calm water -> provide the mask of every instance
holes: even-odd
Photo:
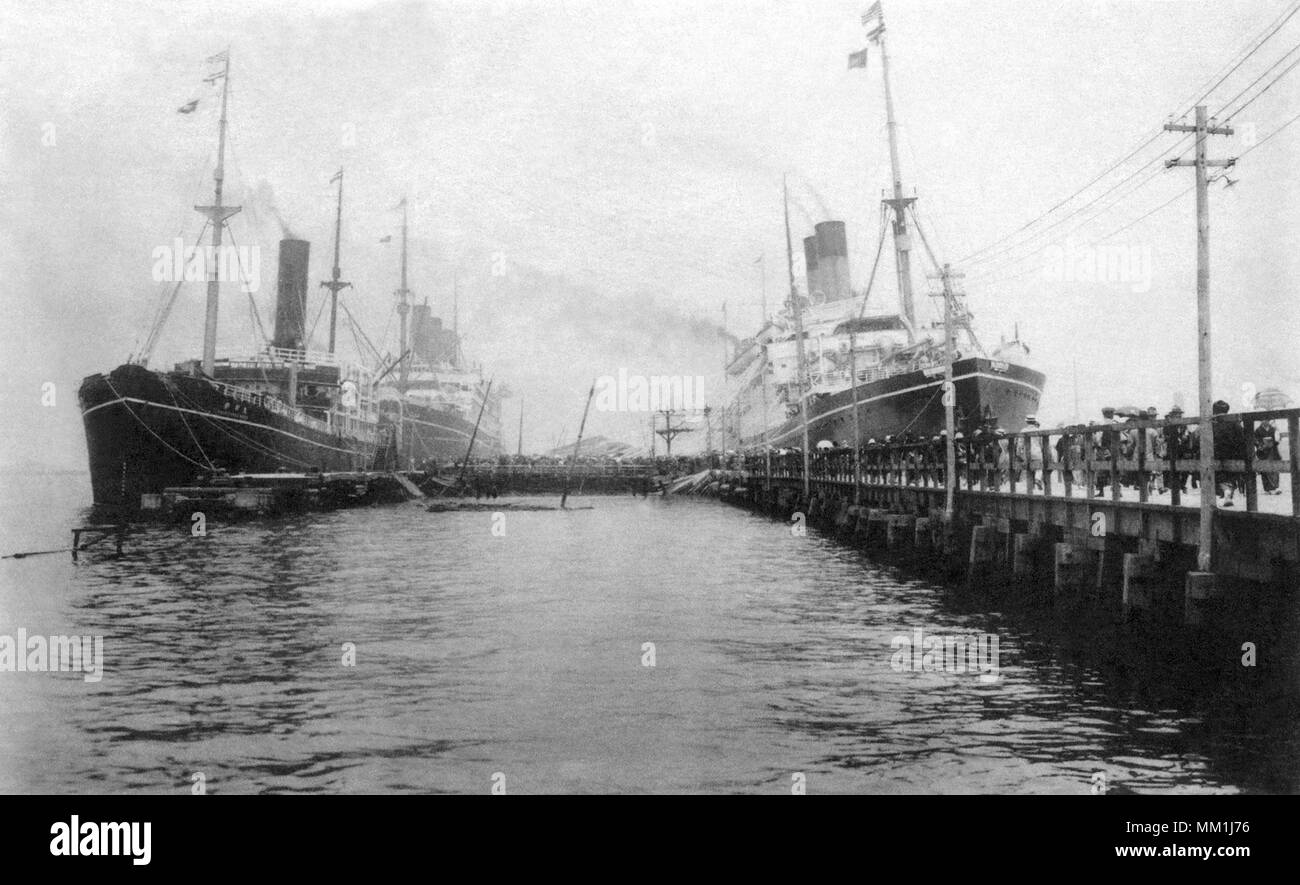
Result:
[[[493,536],[491,514],[429,514],[417,505],[323,514],[238,526],[210,524],[208,537],[191,539],[186,528],[151,528],[129,542],[125,558],[49,556],[0,562],[0,634],[104,634],[105,675],[97,684],[70,673],[0,673],[0,792],[185,792],[200,771],[210,792],[487,792],[500,772],[508,792],[789,792],[795,772],[805,775],[808,792],[966,792],[1089,793],[1096,771],[1114,788],[1144,792],[1296,792],[1300,743],[1295,721],[1265,695],[1245,698],[1233,686],[1184,687],[1176,665],[1147,660],[1117,668],[1105,652],[1065,646],[1019,617],[958,607],[943,589],[874,565],[857,552],[715,502],[601,497],[580,500],[594,511],[507,513],[504,537]],[[5,480],[2,552],[64,546],[87,498],[84,476]],[[918,629],[928,635],[997,634],[1000,678],[984,684],[975,675],[895,671],[890,640]],[[355,666],[343,666],[343,643],[356,643]],[[643,666],[644,643],[653,643],[655,667]]]

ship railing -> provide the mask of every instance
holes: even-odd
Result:
[[[225,396],[261,407],[308,427],[327,433],[335,432],[330,422],[316,418],[299,409],[290,406],[275,396],[265,393],[253,391],[208,378],[210,384],[219,389]]]
[[[1006,432],[976,431],[956,441],[956,490],[962,493],[1092,500],[1195,508],[1200,500],[1199,417],[1128,420]],[[1300,408],[1233,413],[1213,417],[1216,457],[1210,462],[1221,507],[1232,489],[1235,509],[1300,519]],[[809,482],[815,485],[861,485],[891,488],[944,488],[946,483],[946,440],[933,438],[863,446],[856,454],[852,446],[813,451],[809,456]],[[781,449],[770,453],[771,474],[765,468],[769,458],[759,451],[747,454],[742,468],[752,476],[801,481],[804,461],[800,451]]]
[[[301,363],[332,366],[339,366],[340,362],[337,355],[326,352],[315,351],[304,349],[284,348],[272,346],[268,346],[265,354],[275,361]]]

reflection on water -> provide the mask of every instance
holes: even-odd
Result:
[[[493,535],[491,513],[427,513],[417,506],[338,512],[241,525],[210,524],[208,537],[190,539],[187,527],[146,529],[130,540],[124,558],[48,556],[0,563],[0,633],[104,634],[106,676],[93,685],[72,674],[0,673],[0,791],[185,792],[200,771],[210,792],[488,791],[499,772],[509,792],[789,791],[798,772],[811,792],[1089,792],[1099,771],[1112,789],[1139,791],[1296,791],[1299,738],[1292,704],[1220,674],[1188,681],[1184,663],[1134,640],[1099,647],[1012,614],[988,612],[810,533],[797,539],[783,526],[713,502],[599,497],[590,511],[508,513],[504,538]],[[997,634],[1000,678],[894,669],[891,640],[919,629],[939,636]],[[56,501],[38,513],[6,509],[4,551],[66,545],[66,527],[79,522],[84,478],[62,477]],[[35,486],[9,478],[8,502],[30,500]],[[355,646],[355,666],[343,666],[347,642]]]

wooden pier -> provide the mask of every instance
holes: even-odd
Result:
[[[425,474],[386,472],[297,473],[245,474],[212,477],[207,483],[165,488],[161,493],[141,495],[140,515],[145,518],[166,519],[189,518],[194,511],[210,515],[257,517],[281,515],[294,512],[394,503],[424,496],[419,484],[425,480]]]
[[[564,464],[499,465],[481,464],[439,473],[415,471],[383,472],[289,473],[217,475],[204,482],[166,488],[162,492],[142,495],[138,515],[146,519],[189,518],[193,512],[239,517],[274,516],[296,512],[397,503],[423,498],[492,497],[502,494],[561,493],[567,478],[574,494],[649,494],[659,483],[650,466],[598,462],[577,466],[570,475]]]
[[[748,456],[740,468],[718,472],[715,488],[722,498],[787,519],[794,513],[881,554],[900,556],[969,583],[989,580],[1049,589],[1056,594],[1115,594],[1126,615],[1158,608],[1195,625],[1217,610],[1244,600],[1275,605],[1300,587],[1300,409],[1216,416],[1216,422],[1239,422],[1245,442],[1238,458],[1212,462],[1218,482],[1236,481],[1241,486],[1233,508],[1221,500],[1213,515],[1212,572],[1198,571],[1199,493],[1193,490],[1203,467],[1181,434],[1196,427],[1200,419],[1133,420],[958,439],[953,512],[946,513],[946,442],[917,441],[812,452],[806,484],[801,452]],[[1284,431],[1286,455],[1265,460],[1256,457],[1255,427],[1268,420]],[[1275,493],[1262,495],[1258,487],[1266,476]]]

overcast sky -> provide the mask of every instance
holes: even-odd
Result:
[[[199,231],[193,204],[210,201],[216,115],[203,59],[231,47],[231,143],[227,195],[247,208],[234,224],[237,243],[261,247],[260,315],[272,322],[277,211],[294,233],[312,241],[312,280],[328,276],[335,170],[346,167],[343,270],[356,287],[344,296],[371,338],[395,346],[392,306],[397,273],[395,202],[409,196],[412,231],[411,288],[450,321],[453,279],[458,279],[465,350],[514,393],[504,408],[510,449],[521,396],[526,410],[525,448],[543,448],[575,430],[591,378],[613,373],[706,375],[710,391],[721,392],[722,304],[732,333],[752,335],[760,316],[759,255],[766,256],[767,302],[774,310],[786,290],[780,178],[790,173],[797,274],[803,278],[798,241],[829,216],[847,221],[856,286],[863,284],[877,240],[880,190],[890,183],[879,58],[873,46],[867,71],[846,69],[846,53],[861,47],[863,0],[594,3],[7,2],[0,11],[0,406],[0,460],[85,464],[75,389],[83,376],[113,368],[139,347],[163,288],[151,279],[153,249]],[[988,344],[1018,328],[1048,380],[1041,413],[1051,422],[1073,418],[1075,366],[1084,418],[1106,403],[1169,406],[1179,394],[1195,410],[1195,209],[1188,167],[1157,173],[1159,157],[1188,156],[1190,142],[1168,133],[1028,232],[1036,233],[1133,174],[1128,184],[1020,246],[1024,233],[960,262],[1055,206],[1142,143],[1291,4],[1278,2],[953,2],[885,0],[904,177],[939,255],[965,272],[976,329]],[[1241,386],[1280,387],[1299,398],[1296,218],[1300,218],[1300,122],[1250,153],[1211,193],[1216,395],[1238,402]],[[1234,118],[1237,136],[1211,138],[1211,157],[1237,156],[1300,112],[1300,73],[1292,73]],[[1124,247],[1136,259],[1131,280],[1060,279],[1052,260],[1068,248]],[[182,294],[152,365],[201,355],[202,286]],[[1298,14],[1206,100],[1214,112],[1300,42]],[[251,351],[255,345],[246,299],[231,287],[223,298],[219,353]],[[588,432],[645,444],[644,418],[596,413]],[[57,406],[41,408],[41,383],[57,383]],[[1097,241],[1164,203],[1166,207],[1098,245]],[[871,294],[881,304],[895,297],[892,283]],[[198,97],[193,115],[175,109]]]

